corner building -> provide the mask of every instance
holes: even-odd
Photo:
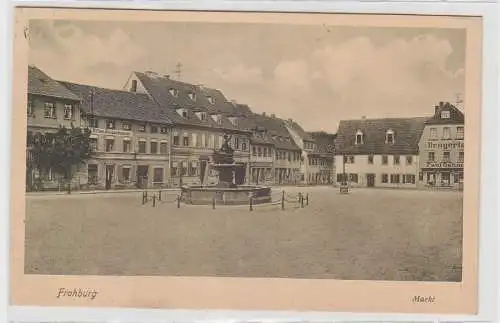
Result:
[[[440,102],[434,109],[434,115],[425,122],[425,127],[419,143],[419,149],[420,153],[419,157],[420,169],[418,182],[419,187],[438,188],[446,188],[463,189],[464,151],[464,114],[452,104]]]

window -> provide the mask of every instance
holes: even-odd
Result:
[[[437,139],[437,128],[430,128],[430,139]]]
[[[178,175],[178,167],[176,162],[174,162],[173,164],[172,162],[171,171],[171,176],[175,176]]]
[[[130,180],[130,167],[124,167],[126,166],[122,167],[122,173],[121,175],[122,181],[127,182],[131,181]]]
[[[382,165],[388,165],[388,157],[387,155],[383,155],[382,158]]]
[[[464,139],[464,128],[463,126],[459,126],[458,128],[457,126],[457,139]]]
[[[362,144],[363,144],[363,134],[359,129],[356,134],[355,144],[357,145]]]
[[[195,93],[191,92],[189,93],[188,94],[189,98],[193,101],[197,100],[196,99],[196,97]]]
[[[131,124],[127,122],[123,122],[122,125],[122,129],[125,130],[130,131],[131,129]]]
[[[237,137],[235,137],[235,149],[238,150],[240,149],[240,139]],[[266,154],[265,158],[267,156],[267,152]]]
[[[114,139],[106,139],[106,152],[110,152],[113,151],[114,145]]]
[[[464,160],[464,151],[459,151],[458,160],[459,162],[463,162]]]
[[[158,133],[158,127],[156,126],[151,126],[150,128],[150,132],[153,133]]]
[[[350,173],[349,176],[349,181],[354,183],[358,183],[358,174],[354,173]]]
[[[98,165],[96,164],[90,164],[87,166],[88,170],[88,184],[92,185],[96,185],[98,181]]]
[[[400,156],[398,155],[394,155],[393,158],[393,164],[395,165],[399,165],[400,163]]]
[[[141,140],[141,141],[138,142],[138,153],[146,153],[146,141]]]
[[[447,162],[450,161],[450,152],[448,151],[444,151],[443,154],[443,161]]]
[[[145,132],[146,130],[146,126],[144,125],[139,125],[138,130],[140,132]]]
[[[455,183],[459,183],[463,181],[463,172],[458,172],[454,174],[454,181]]]
[[[64,107],[64,119],[67,120],[72,120],[74,119],[73,110],[73,106],[70,104],[66,104]]]
[[[382,183],[388,183],[388,174],[382,174],[382,180],[381,178]]]
[[[161,127],[160,130],[161,133],[167,133],[167,128],[165,127]]]
[[[263,157],[267,157],[267,149],[266,146],[263,150]]]
[[[405,184],[415,184],[415,175],[411,174],[406,174],[402,176],[402,183]]]
[[[349,155],[348,158],[349,164],[354,164],[355,162],[355,156],[351,155]]]
[[[113,120],[107,120],[106,123],[106,128],[109,129],[114,129],[115,127],[115,121]]]
[[[423,181],[424,177],[424,176],[423,172],[419,172],[419,181]]]
[[[435,152],[431,152],[433,151],[429,152],[428,153],[428,161],[434,161],[435,159]]]
[[[441,114],[441,118],[444,119],[449,119],[450,117],[450,111],[442,111]]]
[[[29,116],[33,116],[34,112],[33,106],[33,102],[32,100],[28,100],[27,105],[27,115]]]
[[[260,147],[258,147],[258,157],[262,157],[262,148]]]
[[[256,146],[252,147],[252,154],[253,156],[257,156],[256,147],[254,147]]]
[[[90,138],[90,146],[92,151],[97,151],[98,145],[98,139],[96,138]]]
[[[184,160],[181,164],[181,173],[183,176],[187,175],[187,164]]]
[[[189,137],[187,133],[185,133],[183,137],[183,146],[189,146]]]
[[[163,177],[164,169],[162,168],[154,168],[153,178],[153,182],[158,183],[162,183],[163,181]]]
[[[247,140],[245,137],[243,140],[242,138],[242,142],[241,147],[243,148],[240,148],[244,151],[247,151]]]
[[[129,140],[123,140],[123,152],[126,153],[131,151],[131,141]]]
[[[368,164],[373,164],[374,160],[374,156],[372,155],[368,155]]]
[[[88,122],[89,127],[94,128],[98,128],[98,120],[94,118],[90,118],[89,117]]]
[[[406,156],[406,164],[408,165],[412,165],[413,161],[413,156]]]
[[[197,165],[196,161],[192,161],[190,164],[189,171],[189,176],[196,176],[197,174]]]
[[[166,142],[162,142],[161,144],[160,142],[160,154],[164,155],[167,154],[168,154],[168,146]]]
[[[176,97],[178,96],[178,92],[177,89],[171,88],[169,91],[169,92],[172,96]]]
[[[392,130],[388,130],[386,133],[386,144],[394,144],[394,131]]]
[[[215,101],[213,97],[207,97],[208,100],[210,104],[214,104]]]
[[[173,145],[178,146],[179,146],[180,142],[179,141],[180,139],[178,133],[174,133],[173,140]]]
[[[56,108],[54,104],[52,103],[45,103],[44,116],[44,118],[55,119],[57,119],[56,112]]]
[[[150,142],[150,153],[153,154],[157,154],[158,152],[158,144],[159,143],[151,141],[153,142]]]
[[[136,92],[137,90],[137,80],[132,80],[131,85],[130,91],[132,92]]]
[[[443,139],[451,139],[451,135],[450,128],[448,127],[444,127],[443,130]]]
[[[391,173],[390,178],[391,183],[400,183],[400,175],[398,174],[392,174]]]
[[[202,134],[202,146],[206,148],[207,146],[208,148],[208,141],[206,139],[206,135],[204,134]]]

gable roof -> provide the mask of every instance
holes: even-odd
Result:
[[[151,100],[147,94],[124,91],[97,87],[61,81],[59,82],[82,99],[81,109],[85,112],[96,116],[123,119],[145,122],[171,124],[170,118]]]
[[[223,129],[225,130],[242,131],[239,127],[235,126],[223,115],[218,111],[224,108],[227,101],[216,99],[215,106],[211,111],[208,107],[213,106],[204,92],[202,91],[200,86],[170,79],[169,77],[150,72],[133,72],[137,77],[153,100],[171,119],[174,124],[197,126]],[[209,115],[202,121],[196,114],[196,112],[215,113],[220,114],[220,123],[215,122]],[[186,109],[187,116],[183,117],[176,112],[180,108]],[[177,93],[173,96],[170,92],[171,89],[175,89]],[[194,94],[195,98],[191,99],[189,94]]]
[[[291,119],[287,119],[289,120],[285,121],[287,126],[295,132],[296,132],[299,137],[303,140],[308,141],[312,141],[314,140],[311,135],[302,128],[298,123]]]
[[[435,106],[434,115],[426,121],[427,126],[428,125],[451,124],[464,124],[465,119],[464,115],[458,108],[451,104],[447,102],[441,102]],[[441,112],[448,111],[450,112],[450,118],[445,119],[441,118]]]
[[[41,70],[35,66],[30,65],[28,68],[28,94],[34,95],[38,95],[57,98],[75,101],[80,101],[79,97],[70,91],[58,82],[50,77]]]
[[[346,120],[340,121],[335,142],[335,154],[362,154],[413,155],[418,153],[418,144],[426,122],[429,118],[421,117],[416,117],[412,118],[392,118],[374,119]],[[394,131],[395,140],[394,144],[386,144],[386,134],[388,130]],[[363,134],[363,144],[355,144],[356,136],[359,129]]]
[[[256,126],[262,129],[265,129],[265,134],[268,141],[273,141],[276,148],[280,149],[297,150],[301,150],[296,144],[288,131],[284,120],[280,118],[273,116],[268,116],[260,114],[253,114],[252,116],[248,116],[248,118],[253,118]]]

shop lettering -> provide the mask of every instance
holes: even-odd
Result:
[[[443,142],[429,141],[427,143],[427,148],[430,149],[463,149],[464,147],[464,143],[465,142],[461,141]]]
[[[429,168],[463,168],[463,163],[445,162],[427,162],[426,165]]]
[[[108,134],[117,135],[130,136],[132,132],[128,131],[118,130],[114,129],[110,129],[94,128],[92,132],[94,133],[101,134]]]

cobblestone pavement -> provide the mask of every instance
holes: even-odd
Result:
[[[149,204],[141,205],[141,193],[59,196],[47,198],[27,197],[26,242],[25,272],[31,274],[100,275],[161,275],[314,278],[380,280],[456,281],[461,279],[462,219],[462,193],[408,190],[355,189],[348,195],[340,195],[338,189],[330,187],[284,187],[285,191],[292,197],[299,192],[310,193],[310,205],[299,209],[292,203],[286,203],[284,212],[280,205],[256,206],[252,213],[247,206],[218,207],[215,211],[209,206],[190,206],[162,201],[155,208]],[[280,189],[273,189],[273,194],[280,195]],[[174,193],[167,200],[176,198]]]

